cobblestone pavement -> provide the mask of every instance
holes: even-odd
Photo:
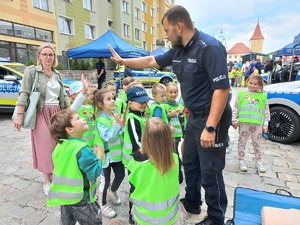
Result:
[[[19,132],[14,129],[12,124],[11,115],[5,114],[0,114],[0,142],[1,146],[0,157],[0,224],[21,225],[53,225],[58,224],[58,220],[60,215],[58,207],[46,207],[46,198],[42,189],[42,174],[32,168],[32,157],[30,139],[30,131],[23,129]],[[290,145],[285,145],[276,143],[266,140],[262,145],[264,152],[263,160],[268,172],[259,174],[255,168],[254,155],[250,139],[248,142],[245,160],[248,167],[248,173],[243,173],[238,170],[236,145],[237,141],[237,132],[231,128],[230,133],[231,138],[235,140],[232,151],[227,156],[227,161],[224,175],[229,203],[225,218],[231,218],[233,214],[233,203],[234,189],[239,186],[247,187],[255,189],[273,192],[279,188],[287,189],[296,196],[300,196],[300,143],[299,141]],[[112,206],[117,212],[117,217],[125,221],[128,219],[128,194],[129,186],[127,180],[126,176],[119,191],[123,202],[120,206]],[[194,224],[206,215],[206,207],[203,203],[201,215],[187,215],[185,222],[186,225]],[[184,197],[184,184],[181,185],[181,197]],[[103,218],[103,224],[109,224],[109,219]],[[236,93],[236,89],[234,89],[234,96]]]

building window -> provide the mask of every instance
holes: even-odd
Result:
[[[155,30],[154,26],[151,26],[151,35],[154,35],[154,28]]]
[[[9,22],[3,21],[0,20],[0,34],[7,35],[16,36],[26,38],[34,39],[38,40],[42,40],[52,42],[53,40],[53,36],[51,31],[41,29],[33,27],[23,25]]]
[[[107,0],[108,3],[112,4],[113,3],[112,0]]]
[[[136,19],[140,19],[139,13],[140,15],[140,9],[136,7],[135,8],[134,15]]]
[[[146,49],[146,41],[143,41],[142,44],[143,49],[147,50]]]
[[[140,29],[135,28],[135,39],[140,40]]]
[[[64,34],[71,35],[74,33],[73,28],[73,19],[68,18],[60,16],[59,17],[59,27],[60,33]]]
[[[144,2],[142,2],[142,11],[145,12],[146,12],[146,3]]]
[[[85,37],[88,39],[94,40],[94,34],[95,26],[93,26],[89,24],[85,24]]]
[[[49,31],[36,28],[35,31],[36,35],[36,39],[42,40],[46,41],[51,42],[53,41],[52,37],[52,33]]]
[[[93,5],[93,0],[84,0],[83,3],[84,10],[85,9],[87,9],[92,11],[94,6]]]
[[[33,6],[35,7],[46,11],[50,11],[50,4],[51,6],[50,2],[51,4],[50,0],[33,0]]]
[[[113,21],[112,20],[108,20],[108,27],[113,28]]]
[[[129,27],[130,29],[129,25],[124,23],[123,25],[124,35],[124,36],[129,37]]]
[[[13,24],[9,22],[4,21],[0,21],[0,34],[3,34],[14,35],[13,28]]]
[[[157,28],[161,27],[160,26],[159,22],[158,24],[157,22]]]
[[[147,32],[147,26],[145,22],[142,22],[142,30],[143,32]]]
[[[155,49],[155,44],[152,44],[151,47],[151,51],[154,51]]]
[[[128,9],[129,7],[129,3],[127,1],[123,0],[122,7],[123,12],[128,13],[129,13]]]
[[[73,0],[62,0],[69,3],[73,3]]]
[[[152,6],[150,9],[150,14],[153,18],[154,16],[154,8]]]

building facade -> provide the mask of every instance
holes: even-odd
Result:
[[[159,47],[165,47],[167,43],[164,38],[164,32],[160,23],[163,15],[171,6],[175,4],[175,0],[0,0],[0,60],[14,61],[24,63],[26,63],[30,60],[35,61],[38,46],[45,42],[50,42],[55,46],[56,54],[60,57],[65,55],[68,49],[80,46],[88,43],[98,38],[108,30],[113,30],[116,34],[129,43],[137,47],[152,51]]]

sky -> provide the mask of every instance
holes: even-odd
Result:
[[[195,27],[203,32],[214,36],[227,45],[228,50],[233,47],[234,44],[242,42],[249,47],[249,41],[252,36],[258,20],[264,37],[263,53],[269,53],[277,50],[292,42],[294,38],[300,31],[300,0],[175,0],[175,4],[184,6],[189,11],[191,18],[195,23]]]

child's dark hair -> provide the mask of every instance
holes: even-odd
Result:
[[[172,133],[170,127],[164,122],[160,118],[152,117],[146,123],[142,137],[142,144],[141,153],[147,155],[155,167],[159,170],[161,175],[166,173],[171,170],[175,163],[173,156],[173,142]]]
[[[261,75],[257,73],[253,73],[248,77],[246,82],[248,83],[251,79],[253,79],[257,80],[259,85],[261,88],[260,92],[261,91],[263,91],[263,88],[264,84],[263,79]]]
[[[102,110],[98,105],[99,102],[103,103],[104,98],[104,94],[109,93],[110,91],[106,89],[102,89],[98,90],[95,94],[94,99],[94,114],[93,116],[95,120],[96,118]]]
[[[66,139],[69,137],[66,130],[67,127],[72,127],[71,120],[73,115],[78,113],[74,110],[70,109],[66,109],[64,110],[63,110],[54,114],[51,118],[50,123],[51,123],[50,128],[50,132],[52,137],[55,141],[57,143],[62,143],[62,139]]]

